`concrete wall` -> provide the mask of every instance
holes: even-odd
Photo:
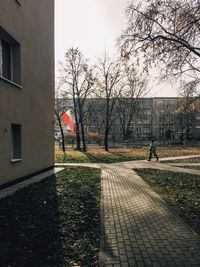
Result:
[[[20,43],[21,51],[21,88],[14,85],[0,78],[0,173],[0,185],[8,182],[52,166],[54,162],[53,130],[54,110],[54,0],[41,0],[21,1],[21,5],[15,0],[5,0],[1,1],[0,16],[0,26],[13,37],[16,41]],[[14,163],[11,162],[11,123],[21,124],[22,128],[22,161]]]

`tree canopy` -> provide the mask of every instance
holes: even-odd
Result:
[[[129,57],[132,53],[139,58],[145,58],[144,65],[148,71],[148,69],[152,63],[158,63],[165,66],[165,74],[175,76],[185,74],[191,78],[200,81],[200,21],[200,0],[151,0],[137,3],[133,2],[128,5],[126,12],[128,19],[127,27],[120,37],[119,42],[123,57]]]

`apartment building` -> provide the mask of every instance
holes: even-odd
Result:
[[[200,123],[199,111],[198,107],[193,110],[187,110],[185,116],[184,114],[178,115],[177,112],[181,104],[182,99],[177,97],[174,98],[170,97],[166,97],[164,98],[153,98],[153,124],[152,128],[153,136],[158,140],[164,141],[181,142],[184,140],[198,140],[200,137],[200,129],[199,125]],[[194,103],[198,103],[199,99],[195,99]]]
[[[175,115],[178,107],[179,102],[179,98],[172,98],[168,97],[162,98],[163,97],[160,98],[154,98],[153,101],[153,105],[152,109],[153,115],[153,123],[152,127],[153,137],[154,135],[157,140],[166,141],[164,140],[168,139],[172,140],[179,139],[179,133],[178,131],[179,127],[179,123]]]
[[[0,16],[0,102],[1,100],[0,110],[0,189],[17,181],[28,178],[37,173],[53,168],[54,162],[54,139],[53,135],[54,105],[54,0],[44,0],[40,1],[36,0],[27,1],[21,0],[8,0],[6,1],[1,1]]]
[[[196,141],[200,140],[200,107],[200,99],[192,99],[197,107],[193,110],[186,112],[188,114],[178,116],[177,110],[179,110],[181,98],[177,97],[156,97],[154,98],[138,98],[135,102],[137,107],[133,113],[132,118],[130,123],[126,140],[123,135],[123,129],[120,120],[120,116],[117,107],[117,102],[113,114],[112,123],[109,134],[109,138],[112,143],[130,142],[131,143],[141,143],[147,141],[149,142],[154,137],[157,141],[177,144],[181,143],[185,140],[190,141]],[[101,139],[103,144],[104,125],[105,115],[102,111],[104,106],[105,106],[104,99],[99,100],[97,99],[87,99],[85,109],[86,107],[85,118],[85,130],[89,143],[94,135],[97,140]],[[60,99],[59,101],[66,103],[66,109],[70,109],[73,110],[73,104],[68,100],[64,100]],[[70,133],[67,129],[67,127],[63,122],[63,129],[67,139],[68,135],[68,142],[71,137]],[[60,128],[56,128],[56,136],[58,133]],[[99,138],[93,134],[99,134]],[[127,105],[129,100],[127,99]]]
[[[139,108],[138,111],[135,115],[132,122],[133,132],[133,141],[142,141],[149,140],[152,138],[153,132],[153,120],[154,116],[153,111],[153,98],[140,98],[142,99],[138,99],[138,104]]]

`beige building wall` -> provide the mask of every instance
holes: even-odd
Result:
[[[19,1],[15,0],[1,0],[0,17],[0,26],[20,44],[21,56],[21,82],[20,86],[15,85],[0,77],[0,173],[0,185],[14,180],[52,167],[54,163],[54,140],[53,136],[54,104],[54,0],[35,0],[27,1],[23,0]],[[21,124],[22,150],[22,160],[17,162],[11,162],[12,139],[11,132],[11,124]]]

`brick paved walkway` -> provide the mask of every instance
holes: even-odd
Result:
[[[131,163],[125,165],[121,164],[102,165],[102,191],[101,224],[101,241],[100,266],[112,267],[141,266],[152,266],[179,267],[200,266],[200,237],[196,234],[176,215],[170,210],[162,199],[136,174],[130,169]]]

